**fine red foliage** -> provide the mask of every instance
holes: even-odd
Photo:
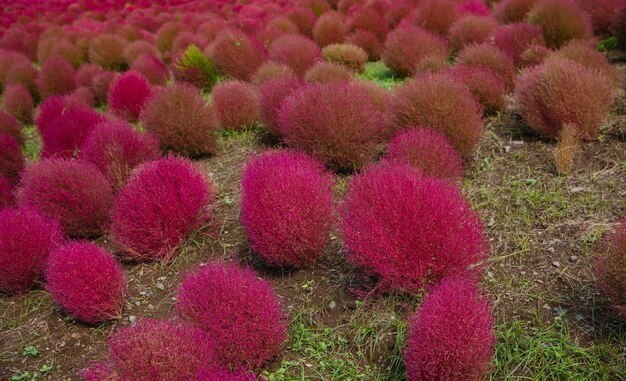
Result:
[[[381,42],[375,34],[369,31],[360,29],[353,32],[346,36],[345,42],[358,46],[364,50],[368,55],[369,60],[374,61],[380,59],[383,50],[383,46]]]
[[[0,211],[0,292],[17,293],[27,291],[44,273],[45,262],[50,252],[55,249],[63,240],[63,230],[57,222],[44,216],[39,212],[33,209],[23,209],[7,208]],[[3,180],[0,176],[0,185]]]
[[[597,71],[603,74],[613,83],[615,87],[618,87],[620,83],[620,75],[616,67],[610,64],[604,55],[595,49],[595,47],[590,43],[578,40],[575,40],[570,42],[559,50],[550,55],[549,59],[556,58],[563,58],[571,60],[580,64],[592,71]]]
[[[537,1],[538,0],[503,0],[494,7],[493,16],[504,24],[521,22],[525,21],[526,17]]]
[[[402,75],[407,75],[411,74],[416,66],[425,58],[431,56],[446,58],[448,47],[446,40],[424,29],[413,26],[400,26],[390,32],[385,41],[382,58],[386,65],[390,67],[396,73]]]
[[[165,86],[170,78],[170,71],[163,61],[157,57],[152,55],[146,55],[144,54],[135,59],[129,69],[142,75],[152,86]]]
[[[223,31],[216,39],[209,49],[209,55],[216,68],[221,74],[248,82],[264,61],[264,54],[245,34],[237,32],[227,31]]]
[[[498,22],[494,19],[490,17],[478,16],[470,14],[462,17],[455,22],[450,28],[449,33],[450,45],[453,51],[460,51],[465,47],[474,44],[480,44],[489,41],[490,36],[498,25]]]
[[[337,12],[331,11],[333,12],[326,12],[319,17],[315,23],[313,30],[313,37],[317,44],[322,47],[334,43],[339,43],[343,41],[348,31],[348,27],[345,22],[344,16]]]
[[[457,64],[472,65],[487,68],[497,75],[503,83],[507,91],[513,90],[516,73],[516,68],[512,58],[494,46],[488,43],[473,45],[467,47],[460,52],[457,58]]]
[[[31,94],[27,88],[22,85],[14,84],[15,85],[10,85],[5,88],[2,94],[2,106],[5,111],[12,116],[26,123],[31,123],[33,120],[34,102]],[[2,131],[2,127],[0,127],[0,132]]]
[[[45,275],[46,289],[51,295],[52,300],[61,307],[71,316],[80,321],[91,324],[96,324],[107,320],[120,318],[124,304],[124,297],[127,286],[126,279],[121,266],[108,251],[88,241],[71,242],[51,252],[46,262]]]
[[[74,76],[74,67],[62,57],[54,56],[49,58],[43,63],[36,82],[40,96],[44,99],[50,96],[67,94],[71,92],[75,89]]]
[[[361,30],[368,31],[375,34],[379,40],[384,40],[389,30],[389,25],[382,12],[378,11],[374,6],[363,6],[365,7],[355,9],[353,12],[349,12],[349,16],[347,21],[349,29],[352,31],[357,30]]]
[[[281,302],[269,282],[261,279],[250,268],[240,268],[237,264],[213,262],[188,275],[179,286],[177,296],[176,311],[183,320],[205,331],[215,343],[216,355],[222,364],[227,364],[232,368],[240,368],[256,369],[260,368],[280,352],[286,339],[287,318],[283,312]]]
[[[23,133],[21,124],[16,118],[9,114],[1,110],[0,111],[0,134],[4,133],[13,136],[17,140],[20,145],[23,145],[25,141],[25,137]]]
[[[251,81],[255,86],[259,87],[263,85],[267,81],[287,79],[296,78],[297,76],[293,69],[287,65],[278,63],[271,61],[267,61],[262,65],[261,65],[257,71],[251,79]]]
[[[260,379],[255,375],[251,373],[243,371],[238,371],[232,372],[226,368],[219,366],[214,366],[197,373],[193,381],[263,381],[263,379]]]
[[[98,35],[90,41],[88,54],[89,58],[89,62],[99,65],[108,70],[122,70],[126,65],[126,60],[124,56],[124,50],[127,44],[127,41],[116,34],[104,33]]]
[[[89,133],[96,125],[104,120],[102,116],[94,110],[87,108],[70,108],[60,110],[60,115],[42,124],[38,123],[43,143],[43,147],[41,153],[42,158],[53,157],[57,157],[70,158],[76,156],[76,152],[82,144],[84,140]],[[42,111],[38,120],[42,119],[45,114]]]
[[[137,120],[145,106],[153,94],[153,90],[147,80],[139,73],[132,71],[128,71],[115,79],[112,83],[108,93],[108,105],[112,112],[117,116],[132,122]]]
[[[15,186],[7,178],[0,176],[0,210],[14,206],[16,202],[15,195]]]
[[[536,26],[523,22],[519,22],[506,25],[497,26],[492,36],[495,46],[510,56],[514,61],[515,65],[519,66],[522,60],[521,55],[529,48],[534,45],[546,45],[540,29]]]
[[[304,76],[306,70],[312,66],[321,59],[321,55],[320,50],[313,40],[300,35],[286,35],[273,42],[269,49],[268,58],[273,61],[286,65],[293,69],[296,74],[300,77]]]
[[[159,261],[167,263],[177,254],[176,250],[185,239],[212,219],[211,205],[214,198],[210,181],[192,162],[186,159],[171,156],[145,163],[137,168],[132,174],[126,185],[120,189],[116,199],[111,217],[111,239],[119,256],[128,261]]]
[[[250,160],[244,168],[242,182],[241,220],[252,248],[267,264],[282,267],[301,267],[311,264],[325,254],[325,249],[329,239],[334,217],[334,211],[331,178],[321,163],[310,158],[304,154],[285,151],[269,151]]]
[[[343,65],[355,72],[360,72],[363,70],[363,66],[367,63],[368,57],[367,53],[362,49],[359,46],[347,43],[338,43],[336,44],[332,44],[325,46],[322,50],[323,59],[326,61]]]
[[[596,257],[593,269],[597,286],[603,296],[609,300],[611,307],[621,319],[626,320],[626,221],[622,221],[617,227],[615,232],[605,239],[600,252]]]
[[[448,35],[449,28],[455,23],[460,16],[458,1],[452,0],[424,0],[417,6],[414,18],[414,24],[444,36]]]
[[[309,8],[301,6],[296,6],[287,12],[286,15],[299,29],[300,33],[308,37],[312,37],[313,30],[317,17],[313,11]]]
[[[443,381],[472,380],[481,380],[489,374],[494,350],[495,338],[493,331],[494,320],[491,315],[492,304],[489,300],[481,296],[476,286],[471,281],[460,279],[447,279],[430,291],[410,323],[410,330],[404,360],[407,370],[407,381],[439,380]]]
[[[348,191],[340,208],[341,218],[341,229],[346,249],[346,256],[349,261],[380,281],[379,287],[383,290],[397,290],[407,292],[417,292],[424,286],[432,282],[436,282],[448,276],[459,275],[477,277],[481,268],[481,262],[486,259],[489,248],[480,219],[460,193],[457,187],[447,181],[425,176],[418,170],[406,164],[389,163],[370,166],[362,173],[353,177],[348,186]]]
[[[240,130],[254,125],[259,119],[260,112],[259,99],[256,88],[250,84],[239,81],[222,81],[212,90],[212,105],[219,123],[222,129],[231,130]]]
[[[461,65],[454,65],[446,74],[458,81],[464,84],[477,99],[482,106],[486,114],[491,114],[504,111],[505,107],[505,88],[503,83],[499,77],[492,71],[484,67],[459,64]]]
[[[599,35],[605,35],[609,34],[611,25],[614,23],[618,16],[620,11],[626,4],[623,0],[576,0],[576,3],[588,14],[591,19],[594,31]]]
[[[353,79],[353,73],[345,66],[340,64],[329,62],[318,62],[306,72],[304,78],[307,83],[323,83],[349,81]]]
[[[529,13],[528,18],[530,23],[538,26],[542,31],[543,36],[548,47],[557,49],[574,39],[584,39],[592,37],[592,26],[589,16],[572,0],[538,0]]]
[[[14,137],[11,135],[0,133],[0,177],[6,178],[14,183],[18,182],[21,173],[24,168],[25,162],[22,151],[22,148]]]
[[[153,44],[147,41],[143,40],[138,40],[128,44],[125,48],[123,53],[126,62],[130,65],[134,63],[136,59],[143,55],[146,55],[154,57],[160,57],[160,53],[157,47]]]
[[[31,93],[36,94],[37,90],[36,81],[37,83],[38,72],[30,61],[26,60],[25,62],[16,62],[11,65],[7,71],[4,84],[6,86],[14,84],[18,84],[28,88]]]
[[[20,206],[36,208],[59,221],[68,235],[75,237],[96,237],[104,233],[113,201],[113,194],[109,183],[99,170],[91,164],[80,160],[48,159],[29,166],[24,170],[18,192],[18,202]]]
[[[278,114],[284,100],[296,90],[305,85],[304,82],[296,78],[290,78],[292,79],[271,80],[266,82],[261,86],[259,91],[260,105],[260,120],[268,131],[274,135],[279,136],[280,132],[278,125]]]

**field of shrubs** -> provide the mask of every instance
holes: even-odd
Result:
[[[143,0],[11,0],[0,5],[0,380],[176,381],[399,380],[626,380],[626,0],[173,0],[158,2]]]

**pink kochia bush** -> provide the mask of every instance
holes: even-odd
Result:
[[[100,362],[93,363],[88,369],[79,372],[89,381],[107,381],[111,379],[145,381],[162,380],[183,381],[194,380],[197,373],[216,365],[215,358],[215,344],[206,334],[199,329],[162,320],[144,319],[134,325],[118,329],[112,333],[108,340],[108,358]]]
[[[15,197],[15,185],[10,182],[7,178],[0,176],[0,210],[13,206],[16,202]]]
[[[46,98],[52,95],[60,95],[69,93],[74,90],[75,86],[74,79],[74,70],[71,64],[61,57],[57,56],[53,56],[46,60],[42,66],[37,79],[37,86],[39,93],[42,98]]]
[[[239,81],[225,81],[220,83],[213,89],[212,94],[213,108],[215,112],[221,128],[228,130],[239,130],[252,126],[258,121],[260,112],[259,105],[259,98],[256,90],[252,85]]]
[[[278,123],[278,114],[284,100],[296,90],[305,85],[305,83],[299,79],[295,78],[288,78],[290,79],[271,80],[264,83],[259,89],[260,113],[260,120],[268,131],[274,135],[279,136],[280,134]]]
[[[230,31],[226,31],[216,38],[210,49],[210,56],[216,68],[221,74],[232,77],[236,79],[247,81],[252,77],[264,60],[263,52],[243,33],[235,33]]]
[[[572,0],[538,0],[528,15],[529,22],[541,28],[543,36],[548,47],[556,49],[568,42],[575,39],[584,39],[592,37],[592,27],[590,17]]]
[[[2,97],[2,106],[6,112],[18,119],[27,123],[32,122],[34,103],[32,96],[26,87],[22,85],[16,84],[14,85],[10,85],[5,88]]]
[[[327,166],[343,170],[350,170],[362,167],[375,156],[378,146],[387,135],[385,115],[377,107],[375,101],[367,89],[356,82],[333,82],[326,84],[314,84],[303,87],[296,91],[284,101],[279,113],[279,129],[285,141],[290,147],[307,152],[324,162]]]
[[[322,164],[300,153],[281,151],[270,151],[256,157],[247,163],[243,173],[242,186],[241,217],[244,228],[253,249],[267,263],[277,266],[301,267],[312,263],[323,255],[329,239],[334,217],[334,210],[332,192],[332,180]]]
[[[445,39],[419,27],[402,25],[392,31],[386,38],[382,58],[386,65],[390,67],[393,71],[401,75],[408,75],[412,73],[417,65],[427,57],[435,57],[445,59],[447,54],[448,46]]]
[[[150,55],[146,55],[144,54],[135,59],[130,69],[141,74],[152,85],[156,85],[165,86],[170,77],[170,71],[160,58]]]
[[[77,151],[90,131],[99,123],[105,119],[94,110],[86,108],[70,108],[66,110],[62,109],[60,115],[48,122],[46,127],[40,129],[43,142],[43,147],[40,155],[44,158],[52,157],[63,158],[71,158],[76,156]]]
[[[8,208],[0,211],[0,292],[17,293],[26,291],[43,275],[45,262],[51,250],[55,250],[63,240],[63,230],[57,222],[46,217],[34,209],[20,209]]]
[[[152,95],[152,88],[146,79],[138,73],[133,71],[127,71],[113,82],[108,93],[108,101],[109,107],[115,115],[132,122],[137,120],[141,112]]]
[[[545,45],[544,39],[540,29],[536,26],[522,22],[510,24],[498,26],[494,31],[492,37],[495,46],[510,56],[516,65],[520,65],[522,60],[521,55],[533,45]]]
[[[13,136],[17,140],[20,145],[23,145],[25,141],[25,137],[20,122],[13,116],[1,110],[0,111],[0,134],[7,134]]]
[[[53,301],[64,309],[69,315],[82,322],[94,324],[107,320],[120,318],[124,304],[124,297],[127,286],[126,279],[121,266],[109,252],[88,241],[71,242],[51,252],[47,260],[45,272],[46,289],[51,295]]]
[[[274,41],[270,47],[268,55],[270,60],[286,65],[293,69],[296,74],[300,77],[304,76],[307,69],[313,66],[317,61],[321,60],[321,52],[319,47],[310,39],[300,35],[287,35]]]
[[[114,191],[118,190],[125,184],[134,168],[141,163],[157,159],[160,155],[158,140],[149,132],[142,133],[134,130],[131,125],[121,121],[101,122],[92,130],[85,140],[80,149],[80,158],[94,164],[105,176],[109,181]]]
[[[113,201],[113,194],[110,185],[102,173],[92,164],[78,160],[56,159],[47,159],[27,167],[23,174],[18,192],[18,202],[20,206],[36,208],[49,216],[58,220],[68,235],[76,237],[95,237],[101,235],[105,229]]]
[[[11,135],[0,133],[0,177],[4,177],[15,183],[19,180],[20,174],[24,167],[25,163],[21,147],[15,138]]]
[[[256,375],[244,371],[240,371],[232,372],[226,368],[221,366],[213,366],[215,367],[208,368],[196,374],[195,381],[259,381],[263,381],[263,379],[259,379]]]
[[[445,181],[423,175],[420,171],[406,164],[385,163],[368,167],[364,172],[354,177],[349,184],[348,192],[340,209],[342,219],[341,228],[348,260],[363,269],[367,274],[379,278],[381,290],[398,290],[408,292],[417,292],[425,285],[452,275],[477,276],[489,250],[480,220],[460,193],[456,186]]]
[[[282,310],[281,302],[269,282],[259,279],[258,275],[248,268],[241,268],[237,265],[213,262],[186,277],[178,288],[178,301],[175,307],[178,314],[183,320],[202,329],[215,341],[215,349],[220,362],[234,368],[244,367],[250,369],[260,368],[279,353],[287,336],[286,331],[287,319]]]
[[[171,156],[143,164],[135,170],[128,182],[118,193],[111,218],[111,237],[118,255],[125,260],[136,261],[158,261],[167,262],[173,258],[182,241],[211,219],[212,213],[210,207],[213,200],[212,185],[200,170],[190,161],[186,159]]]
[[[501,79],[492,71],[487,68],[471,65],[457,64],[445,73],[449,75],[454,79],[464,84],[477,99],[482,106],[486,114],[491,114],[504,111],[505,105],[505,87]]]
[[[460,180],[463,175],[463,163],[458,153],[443,134],[429,128],[415,128],[399,134],[390,141],[387,150],[386,159],[395,162],[399,162],[406,163],[420,170],[426,175],[438,178],[454,180]]]
[[[616,312],[617,316],[626,321],[626,221],[622,221],[618,226],[615,232],[604,241],[600,254],[597,257],[593,268],[596,279],[596,283],[603,296],[608,298],[614,311]]]
[[[404,360],[407,371],[407,381],[417,381],[438,380],[443,381],[480,380],[489,374],[495,341],[493,330],[494,321],[491,315],[492,304],[486,298],[482,297],[473,282],[462,279],[446,279],[430,291],[411,322],[406,350],[404,354]]]

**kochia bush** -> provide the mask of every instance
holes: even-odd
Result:
[[[165,158],[143,164],[135,170],[127,183],[118,193],[111,218],[111,237],[117,253],[121,258],[131,261],[155,261],[168,262],[177,254],[176,250],[185,239],[211,219],[212,213],[210,207],[214,197],[211,184],[202,172],[189,160],[170,156]]]
[[[14,206],[16,202],[15,197],[15,185],[10,182],[7,178],[0,176],[0,210]]]
[[[609,299],[612,308],[621,319],[626,320],[626,221],[622,221],[617,227],[616,231],[604,241],[601,252],[597,256],[593,268],[596,279],[596,283],[603,296]]]
[[[7,208],[0,211],[0,292],[11,293],[18,293],[26,291],[43,275],[45,262],[50,252],[58,247],[63,241],[63,232],[61,226],[55,221],[43,215],[34,209],[23,209]],[[0,184],[3,180],[0,176]]]
[[[337,12],[326,12],[318,18],[314,25],[313,32],[313,36],[318,45],[322,47],[334,43],[338,43],[342,42],[348,32],[348,28],[345,22],[343,15]]]
[[[238,81],[225,81],[218,84],[212,91],[212,105],[221,128],[228,130],[240,130],[244,128],[253,126],[258,120],[260,112],[259,99],[256,88],[249,84]]]
[[[298,267],[309,265],[325,254],[325,249],[329,239],[334,217],[334,211],[332,191],[332,180],[322,164],[310,158],[304,154],[286,151],[271,151],[260,155],[249,161],[244,168],[242,182],[241,217],[243,226],[252,248],[265,262],[275,266]]]
[[[458,3],[453,0],[424,0],[417,6],[414,18],[414,24],[439,34],[447,37],[449,29],[460,16],[459,7]]]
[[[559,50],[550,55],[549,59],[556,57],[569,59],[582,65],[592,71],[597,71],[603,74],[617,87],[620,85],[620,75],[616,67],[610,64],[603,54],[596,50],[592,43],[575,40],[564,46]]]
[[[504,111],[505,107],[505,87],[501,79],[492,71],[486,68],[478,66],[458,64],[445,73],[465,85],[478,100],[487,114],[491,114]]]
[[[346,249],[347,259],[370,275],[379,279],[381,290],[397,290],[407,292],[417,292],[424,286],[452,275],[477,276],[489,250],[489,245],[485,238],[480,220],[460,193],[456,186],[445,181],[423,175],[420,171],[405,164],[386,163],[371,166],[350,181],[347,194],[340,208],[341,218],[341,229]]]
[[[159,57],[149,55],[142,55],[135,59],[129,69],[141,74],[153,86],[159,85],[160,86],[165,86],[170,78],[170,73],[168,68]]]
[[[484,43],[477,45],[472,45],[467,47],[460,52],[457,58],[457,64],[473,65],[486,68],[494,72],[501,80],[507,90],[513,90],[516,73],[515,65],[512,58],[494,46],[488,43]]]
[[[4,177],[16,184],[19,179],[22,171],[24,167],[25,163],[21,147],[15,138],[11,135],[0,133],[0,177]]]
[[[25,86],[17,84],[10,85],[5,88],[2,94],[2,106],[7,113],[16,118],[26,123],[31,123],[33,119],[34,102],[31,94]],[[2,127],[0,127],[0,132],[2,131]]]
[[[498,26],[494,31],[492,36],[495,46],[510,56],[514,61],[515,65],[519,66],[522,60],[521,56],[527,49],[534,45],[544,45],[545,43],[540,29],[536,26],[523,22],[520,22],[511,24]]]
[[[359,46],[347,43],[338,43],[325,46],[322,51],[322,56],[324,60],[343,65],[356,72],[361,72],[368,59],[367,53],[362,49]]]
[[[498,22],[494,19],[489,17],[470,15],[466,15],[455,22],[451,27],[449,32],[449,36],[451,48],[455,51],[459,51],[465,47],[474,44],[480,44],[488,41],[491,34],[498,25]]]
[[[88,54],[90,62],[99,65],[108,70],[122,70],[126,65],[126,60],[124,56],[124,50],[127,44],[126,40],[115,34],[105,33],[99,35],[91,40],[89,44],[89,50]]]
[[[574,39],[585,39],[592,36],[592,28],[589,16],[576,4],[571,0],[538,0],[528,15],[529,22],[541,28],[543,36],[548,47],[558,49],[568,42]]]
[[[337,63],[327,62],[318,62],[306,72],[304,78],[307,83],[323,83],[349,81],[354,78],[352,73],[348,67]]]
[[[59,117],[54,118],[44,127],[40,127],[40,131],[43,143],[41,154],[42,158],[55,157],[70,158],[76,156],[77,151],[82,144],[85,138],[96,125],[105,119],[93,109],[85,108],[70,108],[66,110],[62,108]],[[43,109],[40,115],[40,118],[43,114]],[[59,104],[63,105],[62,100]]]
[[[296,90],[306,85],[304,82],[296,78],[287,78],[289,79],[273,80],[267,81],[261,86],[259,91],[260,111],[260,120],[268,131],[274,135],[279,136],[281,135],[278,125],[278,117],[279,111],[282,106],[284,100]]]
[[[293,69],[298,76],[302,77],[308,68],[312,66],[321,59],[321,55],[319,47],[310,39],[300,35],[286,35],[273,42],[269,49],[268,56],[270,60],[286,65]]]
[[[19,121],[13,116],[1,110],[0,111],[0,133],[7,134],[13,136],[17,140],[20,145],[23,145],[25,141],[25,136],[22,130],[22,127]]]
[[[46,60],[42,66],[37,79],[37,88],[42,99],[52,95],[61,95],[69,93],[75,89],[74,76],[74,69],[71,64],[61,57],[57,56],[53,56]]]
[[[491,315],[492,306],[488,299],[482,297],[473,282],[461,279],[446,279],[429,292],[410,324],[409,335],[404,360],[407,370],[407,381],[439,380],[443,381],[464,380],[480,380],[489,374],[495,341],[493,330],[494,321]]]
[[[446,40],[424,29],[413,26],[400,26],[389,33],[385,41],[382,56],[383,61],[395,72],[401,75],[408,75],[412,73],[415,67],[424,59],[431,56],[446,58],[448,47]]]
[[[45,276],[46,284],[46,289],[51,295],[52,300],[74,318],[85,323],[96,324],[107,320],[120,318],[124,304],[124,297],[127,286],[126,279],[121,266],[109,252],[88,241],[71,242],[51,252],[46,262]]]
[[[292,68],[287,65],[278,63],[271,61],[266,61],[263,65],[262,64],[252,78],[251,81],[254,85],[259,87],[263,85],[267,81],[287,79],[293,78],[297,77],[295,72]]]
[[[287,319],[282,310],[281,302],[269,282],[259,279],[258,275],[248,268],[241,268],[237,265],[214,262],[187,276],[178,288],[176,311],[183,320],[202,329],[215,343],[216,354],[221,363],[236,369],[242,367],[253,369],[260,368],[279,353],[287,336]]]
[[[147,80],[139,73],[132,71],[128,71],[115,79],[109,88],[108,97],[108,105],[112,112],[119,117],[132,122],[137,120],[141,112],[152,95],[153,91]]]
[[[216,68],[221,74],[232,77],[236,79],[247,81],[252,77],[264,60],[263,52],[244,34],[230,31],[226,31],[216,38],[210,49],[210,56]]]

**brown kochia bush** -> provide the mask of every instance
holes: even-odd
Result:
[[[617,316],[626,321],[626,219],[617,226],[615,233],[606,239],[601,251],[594,264],[594,273],[597,285],[602,294],[609,299],[612,309],[616,312]]]
[[[457,58],[457,64],[473,65],[486,68],[490,70],[501,79],[507,90],[512,90],[515,80],[516,70],[514,62],[511,57],[494,46],[487,43],[469,46],[462,50]]]
[[[551,59],[536,67],[525,71],[518,77],[515,94],[518,108],[529,127],[542,135],[549,137],[558,137],[565,124],[575,124],[582,139],[594,139],[599,133],[601,123],[607,113],[611,108],[615,94],[614,88],[610,80],[602,74],[596,71],[592,71],[577,63],[567,59]]]
[[[313,32],[313,36],[318,45],[322,47],[334,43],[339,43],[343,41],[348,31],[347,25],[342,14],[335,12],[327,12],[318,18],[314,26]]]
[[[549,60],[555,57],[569,59],[582,65],[591,70],[598,71],[603,74],[614,83],[616,87],[619,86],[620,75],[615,66],[610,64],[603,54],[594,49],[593,44],[578,40],[570,42],[559,50],[548,56]]]
[[[543,36],[548,47],[553,48],[559,48],[568,42],[574,39],[584,39],[592,36],[592,26],[589,16],[571,0],[539,0],[532,9],[527,17],[530,23],[536,25],[541,28]]]
[[[402,75],[408,75],[412,73],[417,64],[427,57],[433,56],[437,57],[446,58],[448,47],[446,40],[424,29],[413,26],[400,26],[389,33],[385,42],[382,58],[386,65],[390,67],[396,73]]]
[[[338,44],[331,44],[323,48],[322,53],[322,57],[327,61],[343,65],[357,72],[361,72],[366,62],[367,64],[368,57],[367,53],[361,48],[352,44],[340,43]]]
[[[574,157],[579,149],[580,139],[577,126],[573,124],[565,124],[562,129],[559,138],[554,154],[557,171],[561,174],[568,175],[571,171]]]
[[[353,74],[346,66],[330,62],[319,62],[308,70],[305,74],[304,78],[307,83],[323,83],[334,82],[349,81],[353,79]]]

